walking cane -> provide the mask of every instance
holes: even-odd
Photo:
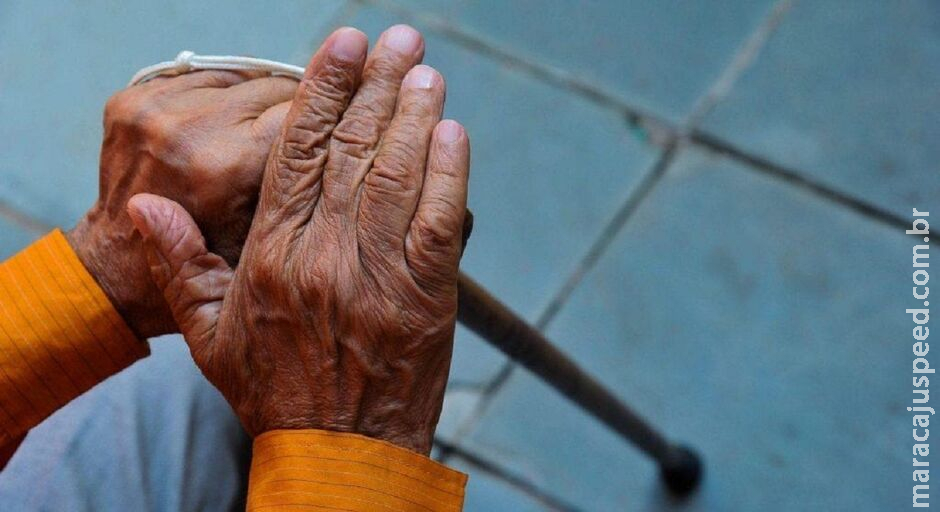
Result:
[[[700,457],[688,447],[671,443],[667,439],[565,355],[540,333],[465,274],[461,273],[459,279],[459,300],[458,321],[483,338],[510,358],[532,372],[656,461],[664,484],[673,495],[683,497],[694,491],[702,478],[703,468]]]
[[[554,346],[536,330],[462,272],[459,279],[459,321],[512,359],[531,371],[655,460],[659,465],[662,479],[669,490],[677,496],[687,495],[696,488],[702,476],[702,465],[699,457],[689,448],[672,444]],[[136,73],[128,85],[132,86],[165,73],[183,73],[203,69],[218,69],[259,71],[301,79],[305,69],[274,61],[246,57],[224,56],[202,56],[184,50],[172,61],[162,62],[142,69]],[[463,234],[464,247],[472,230],[473,216],[468,209]]]

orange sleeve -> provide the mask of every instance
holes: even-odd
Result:
[[[61,231],[56,230],[0,265],[0,447],[13,446],[30,429],[71,400],[111,375],[149,354],[149,346],[134,335],[72,250]]]
[[[104,379],[149,354],[149,346],[134,335],[78,259],[60,231],[55,231],[0,265],[0,455],[14,447],[26,432],[66,403]],[[341,510],[351,512],[380,511],[461,511],[467,477],[414,452],[380,441],[356,435],[312,430],[281,430],[264,433],[255,439],[249,486],[248,510],[276,511],[304,509]]]
[[[319,430],[273,430],[260,435],[254,440],[248,495],[247,511],[272,512],[294,510],[335,510],[353,512],[390,512],[395,511],[450,512],[462,510],[467,476],[416,453],[389,443],[353,434],[330,432]]]

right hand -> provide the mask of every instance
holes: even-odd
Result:
[[[200,230],[182,206],[167,199],[145,194],[132,199],[127,208],[150,249],[153,277],[164,293],[199,368],[230,402],[251,436],[275,429],[318,429],[357,433],[385,440],[424,454],[429,453],[449,370],[457,308],[457,280],[466,207],[470,144],[462,127],[454,121],[440,121],[444,98],[444,80],[435,70],[419,64],[424,44],[413,29],[399,27],[385,33],[366,60],[367,38],[355,29],[340,29],[329,37],[311,61],[267,163],[258,208],[237,270],[232,270],[221,257],[208,251]]]

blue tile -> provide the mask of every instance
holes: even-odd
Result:
[[[0,149],[0,199],[51,224],[71,225],[92,203],[97,194],[98,157],[101,140],[101,116],[105,100],[143,66],[173,58],[181,49],[190,49],[198,53],[247,54],[303,63],[322,35],[324,24],[337,13],[341,0],[279,2],[275,10],[264,2],[215,0],[204,2],[115,2],[103,0],[77,3],[55,3],[5,0],[0,25]]]
[[[724,102],[706,120],[704,128],[742,148],[809,175],[814,179],[906,218],[914,206],[922,210],[940,210],[940,175],[935,170],[940,157],[940,95],[936,94],[940,77],[940,32],[936,2],[925,0],[886,3],[875,0],[826,0],[797,3],[768,43],[753,68],[746,72]]]
[[[463,511],[468,512],[542,512],[550,509],[542,505],[533,498],[499,478],[482,471],[464,461],[458,457],[448,460],[448,465],[469,475]]]
[[[452,442],[465,422],[476,415],[479,402],[482,397],[482,390],[463,386],[452,378],[445,394],[442,412],[435,434],[435,438]]]
[[[910,502],[911,417],[905,410],[910,396],[911,320],[904,308],[919,306],[910,299],[911,246],[919,240],[907,238],[901,229],[886,227],[727,160],[695,150],[685,150],[549,327],[549,334],[580,363],[670,435],[699,447],[708,460],[708,474],[704,490],[686,507],[672,507],[658,488],[654,465],[526,372],[515,373],[463,447],[500,463],[549,492],[588,510],[847,510],[870,511],[896,510]]]
[[[506,359],[497,349],[491,347],[486,341],[462,326],[458,325],[456,335],[450,375],[450,383],[460,385],[481,387],[498,373],[505,363]]]
[[[721,0],[706,2],[631,0],[520,0],[509,2],[501,0],[467,0],[456,2],[437,0],[399,0],[402,4],[410,6],[423,13],[430,12],[510,53],[563,70],[580,81],[610,92],[634,106],[678,121],[687,115],[697,100],[719,76],[736,51],[769,12],[773,0]]]
[[[7,220],[0,217],[0,261],[4,260],[20,251],[41,235],[27,230]]]
[[[531,321],[543,310],[618,207],[634,189],[655,158],[657,152],[631,136],[623,119],[617,114],[463,48],[424,29],[427,38],[425,62],[441,70],[448,84],[446,115],[462,121],[467,128],[473,145],[473,166],[471,174],[470,206],[475,214],[475,228],[461,267]],[[496,373],[503,358],[466,331],[459,332],[452,373],[454,380],[481,383]],[[385,27],[403,21],[378,8],[365,8],[356,14],[351,24],[365,30],[373,41]]]

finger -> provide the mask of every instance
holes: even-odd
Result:
[[[455,281],[467,229],[467,201],[470,155],[469,140],[462,126],[455,121],[445,120],[438,124],[433,135],[429,152],[426,177],[420,200],[406,242],[406,255],[409,266],[417,282],[428,290],[443,287]]]
[[[443,79],[439,73],[431,67],[420,65],[412,69],[403,80],[396,111],[389,128],[383,138],[372,168],[365,177],[360,208],[359,230],[379,252],[386,254],[402,253],[404,240],[416,208],[424,177],[430,139],[435,126],[440,119],[444,101],[445,87]]]
[[[224,98],[226,102],[237,107],[247,115],[260,115],[268,109],[283,102],[289,102],[295,94],[298,88],[298,81],[288,77],[272,77],[268,76],[239,83],[226,89]]]
[[[203,235],[188,212],[177,203],[163,197],[147,194],[137,194],[128,202],[127,211],[133,223],[144,239],[154,281],[163,294],[182,333],[194,354],[204,349],[207,343],[212,340],[224,296],[234,272],[220,256],[208,252]]]
[[[424,42],[419,32],[406,25],[395,25],[383,33],[367,59],[360,87],[333,133],[327,167],[324,173],[322,199],[324,206],[331,211],[349,211],[348,207],[357,207],[352,199],[356,194],[363,178],[370,168],[382,135],[388,127],[393,115],[402,81],[407,72],[422,60],[424,49]]]
[[[329,138],[359,84],[368,44],[367,37],[356,29],[342,28],[332,33],[313,57],[295,94],[276,148],[263,182],[259,208],[259,213],[265,218],[272,216],[277,225],[304,225],[309,217],[319,193],[319,186],[326,157]]]

